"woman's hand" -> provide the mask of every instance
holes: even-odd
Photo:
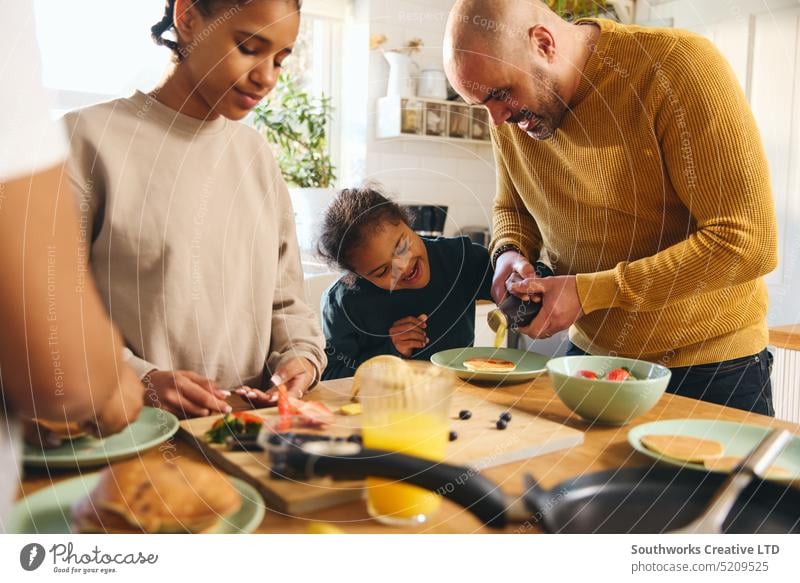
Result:
[[[410,316],[397,321],[392,326],[389,331],[394,347],[400,354],[406,358],[410,358],[414,350],[423,348],[428,345],[429,339],[425,331],[427,324],[427,315],[423,314],[417,317]]]
[[[231,392],[220,390],[215,382],[191,371],[160,371],[156,370],[149,373],[144,377],[143,382],[145,386],[147,399],[151,405],[168,410],[181,418],[198,417],[206,416],[212,413],[230,413],[233,409],[225,400]]]
[[[276,404],[278,396],[277,387],[282,384],[286,386],[288,395],[300,399],[306,393],[314,380],[317,368],[306,358],[302,357],[294,357],[283,362],[271,378],[273,388],[263,391],[249,387],[240,387],[234,391],[257,408],[270,406]]]

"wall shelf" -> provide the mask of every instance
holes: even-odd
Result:
[[[414,97],[410,98],[395,96],[378,98],[376,133],[376,138],[380,140],[407,138],[457,144],[491,145],[490,130],[491,124],[486,109],[481,106],[471,106],[462,102],[454,102]]]

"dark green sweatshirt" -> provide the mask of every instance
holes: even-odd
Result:
[[[414,352],[412,358],[416,360],[427,360],[435,353],[447,349],[471,346],[474,342],[475,314],[475,302],[480,299],[491,300],[490,290],[493,275],[487,249],[471,242],[467,237],[453,238],[422,239],[427,249],[431,276],[427,287],[417,290],[400,290],[391,292],[377,287],[361,277],[350,287],[340,280],[329,289],[324,297],[323,314],[323,327],[329,364],[322,375],[325,380],[352,376],[359,365],[373,356],[384,354],[399,356],[389,335],[389,330],[395,322],[408,316],[428,315],[426,332],[430,341],[429,345]]]

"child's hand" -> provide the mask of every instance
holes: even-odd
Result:
[[[207,416],[212,413],[229,413],[233,408],[224,400],[231,393],[219,389],[215,382],[191,371],[152,371],[142,379],[146,389],[147,400],[150,404],[167,410],[182,418]]]
[[[246,399],[256,408],[269,406],[277,403],[277,387],[282,384],[286,385],[289,397],[302,398],[307,391],[314,379],[316,370],[315,366],[307,359],[303,357],[294,357],[281,364],[276,372],[271,378],[274,387],[266,391],[262,391],[248,387],[241,387],[235,390],[237,394]]]
[[[411,357],[413,350],[423,348],[430,342],[425,331],[427,318],[427,315],[423,314],[418,317],[410,316],[397,321],[392,326],[389,331],[391,338],[396,350],[403,356],[407,358]]]

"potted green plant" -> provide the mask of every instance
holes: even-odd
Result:
[[[597,16],[602,15],[607,11],[606,0],[547,0],[550,7],[561,16],[571,19],[580,18],[590,16]]]
[[[289,187],[296,216],[298,239],[302,249],[309,250],[313,246],[314,232],[313,217],[318,216],[320,208],[325,208],[335,192],[332,187],[337,175],[329,150],[328,134],[333,112],[330,98],[324,95],[314,96],[298,84],[294,78],[285,73],[280,76],[277,84],[267,100],[255,108],[253,120],[255,126],[273,147],[277,162]]]
[[[302,188],[328,188],[335,179],[335,171],[328,148],[327,135],[333,112],[330,98],[324,95],[316,97],[298,85],[294,79],[285,74],[280,76],[277,84],[267,100],[254,109],[254,125],[275,148],[277,161],[285,179],[289,185]]]

